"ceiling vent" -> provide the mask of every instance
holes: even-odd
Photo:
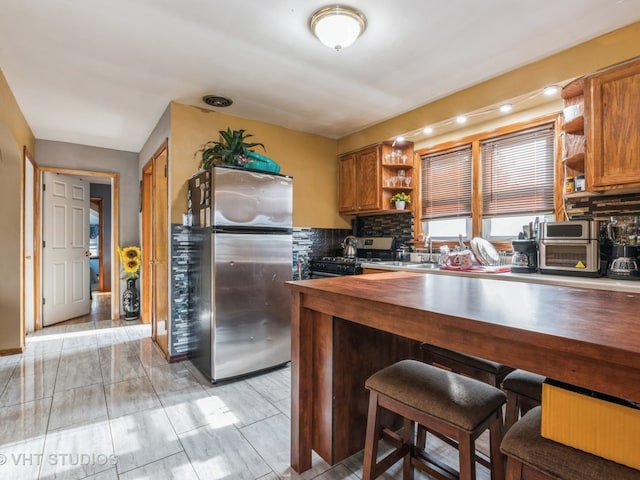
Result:
[[[205,103],[213,107],[229,107],[234,102],[230,99],[224,97],[213,95],[207,95],[202,98]]]

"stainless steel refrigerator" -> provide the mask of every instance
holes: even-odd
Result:
[[[191,230],[196,247],[191,277],[194,313],[192,325],[195,343],[192,356],[193,363],[214,382],[239,376],[285,364],[290,360],[290,295],[283,283],[292,278],[292,177],[255,171],[234,167],[215,167],[208,171],[201,172],[189,179],[189,190],[193,222]]]

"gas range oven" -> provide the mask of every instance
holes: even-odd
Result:
[[[362,273],[361,262],[365,261],[369,262],[393,260],[394,256],[394,237],[356,237],[356,256],[352,257],[336,256],[338,257],[328,256],[311,258],[309,262],[309,268],[310,278],[318,278],[333,277],[351,275],[357,275]]]

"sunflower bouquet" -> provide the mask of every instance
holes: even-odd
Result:
[[[127,247],[118,247],[119,256],[125,273],[127,278],[136,279],[138,278],[141,264],[141,251],[139,247],[133,246],[129,246]]]

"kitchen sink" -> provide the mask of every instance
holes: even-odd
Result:
[[[412,264],[408,265],[409,268],[428,269],[438,269],[440,268],[438,263],[411,263]]]

